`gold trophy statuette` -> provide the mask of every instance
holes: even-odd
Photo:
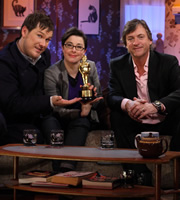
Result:
[[[87,61],[87,57],[85,54],[82,58],[82,60],[79,67],[79,70],[82,75],[82,77],[84,85],[82,86],[81,95],[80,95],[83,101],[88,101],[94,99],[94,97],[93,90],[89,89],[89,85],[88,85],[90,70],[90,65]]]

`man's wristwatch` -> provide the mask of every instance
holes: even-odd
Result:
[[[153,102],[152,103],[152,104],[157,110],[159,114],[162,114],[161,105],[163,104],[159,101],[157,100]]]

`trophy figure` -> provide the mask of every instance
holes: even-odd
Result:
[[[84,85],[82,86],[81,95],[80,95],[83,101],[88,101],[94,99],[94,97],[93,90],[89,89],[88,81],[89,79],[90,69],[90,65],[87,61],[87,57],[85,54],[82,58],[82,60],[79,67],[79,70],[82,75],[82,77]]]

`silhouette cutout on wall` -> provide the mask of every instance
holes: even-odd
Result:
[[[24,12],[26,11],[26,7],[23,7],[22,5],[18,4],[15,5],[14,3],[16,3],[14,2],[18,3],[18,0],[12,0],[12,7],[16,16],[19,17],[24,17]]]
[[[80,22],[82,23],[86,23],[84,22],[89,23],[95,23],[96,22],[98,18],[97,13],[97,11],[95,7],[91,5],[90,4],[88,10],[89,8],[90,12],[88,18],[88,20],[84,20]]]

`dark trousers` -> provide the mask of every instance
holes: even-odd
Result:
[[[7,123],[7,127],[6,132],[2,135],[0,137],[0,144],[2,145],[12,143],[23,143],[23,131],[26,129],[36,129],[38,134],[37,135],[37,144],[42,144],[47,143],[49,142],[50,128],[47,128],[46,123],[46,121],[50,120],[54,120],[54,123],[52,124],[57,124],[57,128],[58,126],[59,121],[50,115],[42,118],[37,118],[33,120],[30,122],[25,122]],[[56,128],[55,126],[54,129]]]
[[[0,111],[0,146],[2,142],[2,139],[7,132],[7,127],[5,119],[2,113]]]
[[[52,117],[48,117],[50,118],[47,118],[43,121],[42,126],[41,126],[44,133],[44,137],[45,137],[48,144],[50,143],[50,131],[54,129],[63,129],[64,131],[64,145],[75,146],[83,146],[85,143],[87,135],[90,129],[90,122],[88,118],[79,118],[72,120],[65,120],[61,118]]]
[[[123,112],[113,111],[111,113],[111,125],[114,132],[117,143],[118,148],[128,148],[133,149],[135,148],[134,139],[135,141],[135,136],[143,131],[157,131],[162,135],[171,135],[172,139],[170,145],[170,149],[174,151],[180,151],[180,133],[179,129],[180,121],[180,109],[179,109],[171,115],[167,115],[165,120],[162,122],[157,124],[151,125],[153,124],[143,124],[135,121],[130,118],[127,114]],[[133,168],[138,171],[146,171],[147,169],[143,164],[141,169],[139,166],[138,164],[138,166]]]
[[[64,143],[65,145],[76,146],[84,146],[85,144],[88,133],[91,127],[91,125],[89,119],[85,117],[81,118],[79,118],[72,120],[68,121],[64,121],[62,120],[65,133],[65,139]]]
[[[79,118],[72,120],[67,120],[60,118],[56,116],[58,118],[52,118],[54,117],[48,118],[46,119],[43,124],[43,128],[44,132],[46,135],[46,141],[50,142],[50,133],[49,135],[50,130],[55,129],[63,129],[64,131],[64,145],[69,146],[81,146],[85,145],[86,139],[91,126],[89,119],[85,117]],[[53,161],[53,170],[55,171],[59,171],[60,163],[63,163],[59,161]],[[66,161],[64,162],[68,163],[73,166],[74,169],[76,165],[76,162],[70,161]]]

